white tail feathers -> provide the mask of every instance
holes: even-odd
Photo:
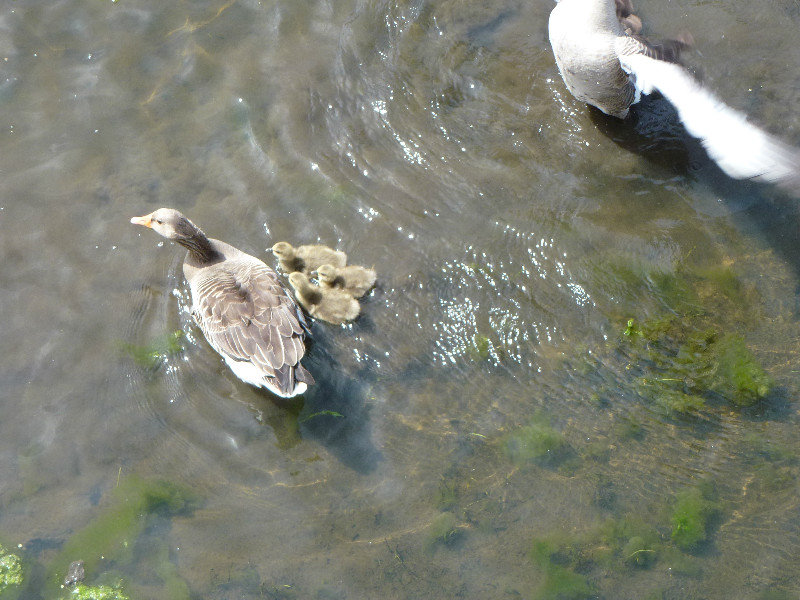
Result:
[[[683,68],[679,65],[654,59],[642,54],[619,55],[621,66],[633,79],[638,90],[649,95],[655,88],[675,107],[681,120],[689,133],[700,140],[710,156],[727,175],[738,179],[754,179],[765,182],[776,183],[800,192],[800,152],[748,122],[744,114],[729,107],[702,86]]]

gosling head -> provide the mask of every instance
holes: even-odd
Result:
[[[287,242],[279,242],[274,244],[272,248],[273,253],[280,259],[285,260],[293,260],[295,257],[295,252],[293,247]]]
[[[319,267],[316,272],[319,279],[322,282],[331,284],[335,282],[337,275],[336,269],[334,266],[326,264]]]

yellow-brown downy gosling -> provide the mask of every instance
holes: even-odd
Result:
[[[356,319],[360,312],[360,305],[352,296],[343,290],[323,288],[313,284],[305,274],[300,272],[294,272],[289,275],[289,283],[295,291],[295,296],[300,304],[312,317],[335,324],[339,324]]]
[[[372,269],[366,268],[362,266],[353,265],[342,267],[336,267],[329,264],[321,265],[317,270],[317,274],[320,284],[323,288],[334,289],[340,289],[352,295],[353,297],[358,298],[362,296],[374,286],[376,279],[376,272]]]
[[[279,260],[280,268],[288,273],[299,271],[309,275],[324,264],[330,264],[339,267],[345,266],[348,258],[344,252],[336,250],[324,245],[302,245],[296,248],[287,242],[279,242],[272,246],[272,251]]]

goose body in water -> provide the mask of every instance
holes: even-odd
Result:
[[[332,249],[324,245],[303,245],[295,248],[287,242],[278,242],[272,248],[273,253],[278,257],[281,269],[288,273],[299,271],[309,275],[323,264],[329,264],[339,267],[345,267],[348,258],[344,252]]]
[[[305,353],[306,322],[301,310],[288,291],[283,287],[274,271],[260,260],[224,242],[208,237],[186,217],[174,209],[162,208],[148,215],[132,218],[131,223],[145,226],[189,249],[182,267],[192,295],[192,313],[208,342],[222,357],[237,377],[254,386],[266,388],[280,397],[291,397],[303,393],[315,380],[300,363]]]
[[[729,107],[698,83],[688,71],[675,62],[681,43],[653,44],[626,30],[631,28],[626,15],[628,2],[619,0],[559,0],[549,18],[549,37],[557,65],[567,88],[577,98],[617,118],[625,118],[631,105],[639,100],[641,95],[657,90],[673,105],[688,132],[700,141],[710,156],[727,175],[739,179],[752,179],[779,184],[794,192],[800,191],[800,153],[749,122],[744,114]]]
[[[335,324],[339,324],[356,319],[360,312],[360,306],[353,296],[345,291],[337,289],[329,289],[314,285],[303,272],[294,272],[289,275],[289,281],[294,290],[298,301],[312,317]]]
[[[340,289],[350,294],[355,298],[359,298],[362,296],[374,286],[376,279],[376,273],[373,269],[369,269],[362,266],[354,265],[342,267],[337,267],[326,264],[321,266],[317,270],[317,274],[320,284],[323,288],[334,289]]]

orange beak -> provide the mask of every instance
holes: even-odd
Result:
[[[129,220],[133,224],[142,225],[151,229],[152,225],[152,213],[147,215],[139,217],[134,217]]]

